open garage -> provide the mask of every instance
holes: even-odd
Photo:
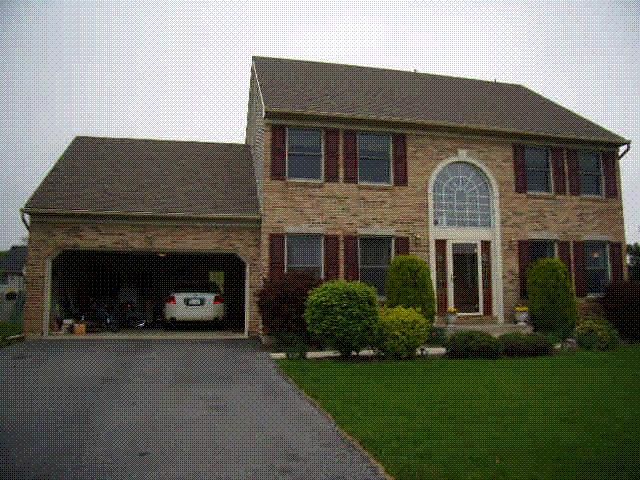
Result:
[[[223,302],[225,315],[222,321],[202,322],[198,330],[222,332],[227,336],[259,335],[261,328],[256,295],[262,284],[261,215],[250,145],[155,140],[76,137],[28,201],[22,211],[29,238],[25,283],[24,332],[29,335],[51,335],[65,319],[79,329],[77,338],[108,336],[89,332],[82,337],[83,316],[106,309],[114,315],[128,308],[127,322],[117,334],[124,338],[124,332],[157,332],[164,338],[162,323],[165,300],[175,297],[171,308],[194,307],[203,299],[206,307],[215,302],[214,315],[217,319]],[[198,325],[182,325],[178,329],[190,332]],[[189,291],[206,295],[178,296]],[[138,320],[144,327],[132,327]]]
[[[55,329],[63,329],[65,319],[84,322],[89,334],[114,330],[124,333],[134,331],[159,331],[163,329],[227,331],[245,333],[246,323],[246,265],[238,255],[231,253],[196,253],[76,250],[65,250],[56,256],[51,265],[51,283],[50,324]],[[179,299],[178,305],[189,313],[204,308],[204,302],[215,302],[223,315],[205,316],[197,319],[165,316],[164,310],[166,302],[176,302],[176,295]],[[192,292],[183,301],[178,292]]]

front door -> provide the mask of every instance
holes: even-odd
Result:
[[[481,314],[480,289],[480,259],[478,243],[475,242],[471,243],[451,243],[451,261],[453,304],[457,309],[459,313],[466,314]]]

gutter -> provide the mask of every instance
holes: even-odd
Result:
[[[21,220],[25,227],[28,232],[30,231],[30,226],[26,219],[26,214],[25,209],[21,208],[20,210]]]
[[[425,128],[442,128],[477,131],[487,133],[499,133],[503,134],[539,137],[560,140],[568,140],[575,141],[579,143],[589,142],[594,143],[606,143],[620,146],[625,145],[629,145],[631,141],[620,137],[620,140],[615,141],[611,139],[599,138],[591,138],[571,136],[560,136],[542,132],[524,131],[495,127],[488,127],[484,125],[464,124],[459,124],[447,122],[433,122],[392,117],[378,117],[348,114],[336,113],[313,112],[301,110],[277,109],[271,108],[264,111],[264,118],[269,119],[276,119],[291,116],[314,117],[324,119],[335,119],[339,121],[350,120],[355,120],[363,122],[384,123],[392,123],[408,125],[413,125]]]
[[[240,220],[248,222],[259,222],[261,219],[261,215],[251,214],[206,214],[184,213],[167,213],[145,212],[130,212],[114,210],[110,211],[73,210],[57,209],[22,208],[20,210],[24,224],[29,228],[25,219],[25,214],[32,215],[59,215],[82,216],[110,217],[133,218],[183,219],[198,220]]]
[[[626,147],[620,155],[619,153],[618,161],[622,160],[623,157],[629,152],[631,143],[629,140],[624,146]]]

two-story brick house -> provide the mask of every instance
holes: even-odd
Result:
[[[203,142],[196,151],[185,142],[120,141],[105,139],[76,139],[24,208],[30,216],[30,251],[27,274],[27,332],[43,332],[50,320],[51,262],[66,250],[169,252],[233,252],[244,262],[245,332],[253,335],[261,330],[255,297],[264,277],[300,268],[326,279],[339,278],[369,282],[383,298],[386,269],[394,254],[411,253],[422,257],[431,265],[440,314],[455,305],[463,315],[490,317],[497,322],[512,321],[514,307],[526,293],[524,280],[527,266],[538,257],[557,256],[569,266],[579,298],[599,296],[607,282],[624,277],[624,230],[618,161],[620,148],[631,143],[520,85],[351,66],[255,57],[252,65],[246,143],[220,156],[202,153],[220,148]],[[80,203],[65,194],[87,162],[100,172],[98,180],[110,184],[110,195],[97,194],[95,185],[85,185]],[[180,177],[188,185],[175,193],[162,176],[150,174],[175,163],[199,167]],[[209,186],[200,169],[216,170],[225,180]],[[115,161],[115,171],[98,168],[101,161]],[[149,175],[164,195],[150,194]],[[122,174],[128,177],[129,189],[119,185]],[[171,150],[167,155],[152,155],[153,150]]]

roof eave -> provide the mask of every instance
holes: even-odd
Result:
[[[289,117],[299,117],[333,119],[338,121],[355,120],[362,122],[383,123],[394,123],[401,127],[438,128],[442,128],[467,132],[481,132],[488,134],[515,135],[525,137],[548,138],[553,140],[568,141],[581,143],[583,142],[603,144],[618,146],[630,145],[631,141],[621,137],[611,138],[595,137],[591,138],[566,135],[555,135],[546,133],[497,128],[480,125],[422,121],[391,117],[377,117],[337,113],[330,113],[271,108],[265,108],[264,115],[266,119],[285,119]]]
[[[34,208],[26,206],[20,209],[20,212],[31,216],[36,215],[44,215],[90,217],[98,217],[107,218],[111,217],[124,218],[146,219],[197,220],[209,221],[222,220],[226,220],[241,221],[249,223],[260,223],[261,219],[261,215],[257,214],[238,214],[234,213],[216,214],[199,214],[186,212],[182,213],[177,212],[169,213],[145,212],[107,211],[75,210]]]

